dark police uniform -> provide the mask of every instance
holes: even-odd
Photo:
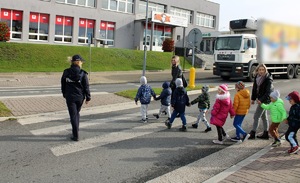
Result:
[[[91,97],[89,87],[89,83],[87,75],[87,72],[83,70],[77,65],[72,64],[70,68],[64,70],[63,74],[61,78],[61,89],[63,96],[66,100],[67,107],[69,112],[70,120],[72,127],[72,131],[73,137],[71,137],[72,140],[77,141],[78,141],[79,137],[78,133],[79,129],[80,111],[84,100],[89,101],[91,100]],[[76,61],[78,60],[83,61],[83,59],[79,56],[81,55],[74,55],[72,59],[72,61]]]

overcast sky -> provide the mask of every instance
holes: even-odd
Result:
[[[241,19],[247,19],[252,18],[256,19],[263,18],[270,20],[277,21],[290,24],[299,25],[300,27],[300,0],[209,0],[220,4],[220,15],[219,30],[224,31],[229,30],[228,24],[230,20]]]

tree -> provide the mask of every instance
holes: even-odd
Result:
[[[4,41],[5,42],[10,40],[10,32],[9,28],[6,23],[7,22],[0,22],[0,41]]]
[[[164,41],[162,46],[162,50],[164,50],[164,52],[170,52],[174,51],[174,40],[173,40],[170,38],[166,38]]]

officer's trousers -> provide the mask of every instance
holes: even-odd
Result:
[[[79,129],[80,112],[83,102],[83,100],[79,101],[66,101],[69,113],[71,125],[72,125],[72,133],[74,138],[78,138],[80,136],[78,135]]]

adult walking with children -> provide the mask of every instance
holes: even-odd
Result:
[[[267,115],[267,111],[261,107],[261,103],[268,104],[271,102],[270,98],[270,94],[273,90],[274,89],[273,84],[273,78],[271,73],[269,73],[265,65],[263,64],[259,64],[256,69],[255,74],[253,86],[252,88],[251,103],[253,106],[256,102],[257,106],[253,117],[253,125],[252,130],[251,130],[249,139],[255,139],[255,135],[259,125],[259,120],[262,119],[264,131],[262,135],[257,136],[257,138],[264,139],[269,139],[269,135],[268,133],[269,127],[269,123]]]
[[[171,63],[172,67],[171,71],[172,79],[170,83],[170,87],[173,93],[176,88],[176,84],[175,82],[177,78],[182,78],[182,74],[183,74],[180,64],[180,60],[179,56],[175,55],[173,57],[172,55]]]
[[[70,120],[72,127],[72,135],[71,140],[76,141],[80,140],[79,139],[79,128],[80,112],[82,105],[85,99],[85,103],[88,104],[91,99],[91,95],[90,95],[88,75],[86,71],[82,70],[82,64],[84,60],[80,55],[74,55],[71,60],[71,64],[70,68],[64,70],[63,74],[61,78],[61,89],[63,96],[66,100],[67,107],[69,112]]]

